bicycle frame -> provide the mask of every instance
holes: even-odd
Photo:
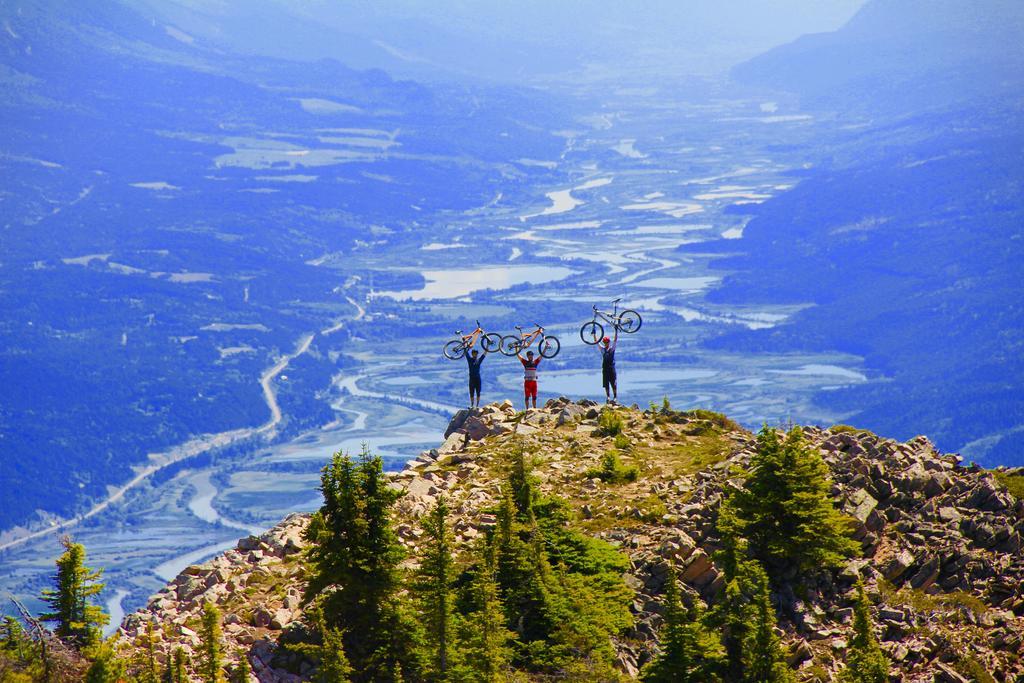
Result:
[[[461,330],[455,331],[460,337],[465,348],[468,349],[472,348],[483,333],[483,330],[478,321],[476,329],[467,335],[462,334]]]
[[[602,311],[598,309],[596,305],[593,306],[594,316],[594,321],[601,320],[606,323],[612,324],[615,328],[619,327],[617,307],[620,299],[613,300],[614,305],[613,312]]]
[[[544,327],[537,326],[535,330],[524,334],[521,327],[516,326],[516,329],[519,330],[521,338],[520,345],[520,350],[526,349],[530,347],[535,339],[544,335]]]

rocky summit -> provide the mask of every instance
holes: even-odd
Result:
[[[925,436],[902,443],[844,425],[827,429],[804,427],[804,435],[830,468],[834,503],[847,515],[862,552],[839,569],[802,577],[794,570],[774,584],[771,595],[788,659],[801,681],[835,681],[853,637],[854,585],[861,579],[871,603],[871,616],[897,682],[1017,681],[1024,673],[1024,503],[1005,485],[1024,476],[1020,470],[989,471],[938,451]],[[437,449],[422,453],[392,476],[392,485],[405,493],[397,504],[396,529],[413,559],[423,533],[419,521],[443,493],[450,507],[457,544],[468,546],[492,529],[501,492],[501,453],[514,445],[532,454],[541,490],[569,502],[577,529],[612,543],[628,556],[634,625],[614,640],[619,671],[633,677],[657,654],[665,581],[671,562],[677,569],[687,601],[714,605],[725,585],[724,573],[714,557],[721,544],[715,527],[720,504],[731,488],[739,485],[756,447],[755,435],[717,413],[663,409],[615,408],[620,424],[614,436],[603,426],[598,403],[558,398],[539,409],[518,413],[510,401],[456,414]],[[196,652],[203,605],[209,601],[220,607],[227,658],[248,657],[255,681],[297,681],[310,679],[313,665],[286,654],[282,646],[309,621],[302,602],[305,577],[303,532],[310,515],[293,514],[263,535],[241,539],[236,547],[204,564],[189,567],[120,626],[122,649],[143,649],[147,622],[157,622],[157,658],[164,661],[177,646]],[[634,475],[614,483],[599,475],[608,450],[617,449],[624,467],[635,468]]]

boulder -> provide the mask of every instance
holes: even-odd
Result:
[[[473,413],[472,409],[459,409],[451,419],[443,435],[445,439],[458,430],[462,428],[464,424]]]
[[[882,566],[881,571],[887,581],[894,582],[906,573],[915,563],[915,556],[905,549],[902,549],[892,558]]]

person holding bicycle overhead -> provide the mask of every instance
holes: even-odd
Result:
[[[479,408],[479,405],[482,382],[480,367],[487,354],[486,348],[482,354],[477,349],[473,349],[470,353],[465,355],[467,361],[469,373],[469,384],[470,408]]]
[[[538,388],[537,379],[537,368],[542,359],[541,355],[535,358],[532,350],[526,352],[526,357],[525,359],[517,349],[516,354],[524,368],[524,403],[525,409],[530,409],[530,401],[532,397],[533,408],[536,408]]]
[[[602,355],[602,381],[603,387],[606,393],[606,402],[617,403],[617,376],[615,364],[615,353],[617,345],[618,331],[618,326],[615,326],[614,333],[614,341],[605,335],[598,347]],[[594,342],[596,345],[597,339],[595,334]]]

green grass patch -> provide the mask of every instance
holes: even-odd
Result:
[[[988,672],[984,665],[972,656],[968,655],[963,655],[954,665],[954,669],[968,678],[974,683],[997,683],[996,679]]]
[[[703,409],[694,409],[696,410],[685,411],[679,414],[687,418],[694,420],[704,420],[709,422],[720,429],[728,431],[745,431],[740,425],[721,413]]]
[[[835,424],[828,428],[828,430],[834,433],[858,433],[860,430],[850,425],[849,424]]]
[[[1011,474],[1007,472],[995,470],[993,474],[998,482],[1002,484],[1014,497],[1020,500],[1024,500],[1024,474]]]
[[[634,446],[634,455],[640,462],[649,463],[652,467],[674,475],[685,474],[693,474],[725,460],[732,448],[732,441],[718,433],[711,432],[692,437],[684,441],[667,444],[659,444],[652,446]]]
[[[892,584],[886,581],[879,581],[879,588],[885,602],[893,606],[902,606],[909,607],[918,612],[945,612],[956,611],[962,608],[978,617],[988,611],[989,607],[985,602],[973,594],[963,591],[954,591],[947,593],[932,595],[919,590],[906,587],[898,589]]]
[[[652,524],[661,524],[664,516],[668,514],[668,510],[664,501],[658,496],[652,493],[637,506],[641,511],[642,517],[645,522]]]

